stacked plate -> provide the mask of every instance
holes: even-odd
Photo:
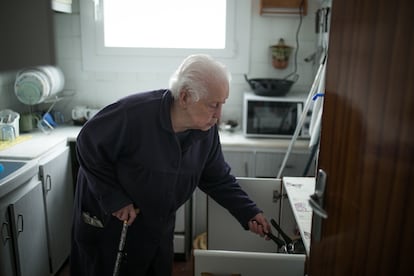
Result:
[[[23,103],[29,105],[33,105],[41,103],[46,99],[51,97],[57,93],[63,90],[64,84],[64,77],[62,72],[59,68],[52,66],[39,66],[24,69],[18,73],[16,78],[14,87],[15,93],[18,99]]]

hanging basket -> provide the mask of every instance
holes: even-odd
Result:
[[[280,38],[278,44],[271,46],[270,45],[272,56],[272,66],[276,69],[286,69],[289,63],[289,58],[291,54],[293,48],[292,47],[285,44],[284,39]]]

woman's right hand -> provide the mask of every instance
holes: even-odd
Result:
[[[120,220],[123,221],[127,221],[128,225],[131,225],[134,221],[136,217],[139,212],[139,209],[134,208],[133,204],[130,204],[112,213],[112,215],[116,217]]]

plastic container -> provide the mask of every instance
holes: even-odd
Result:
[[[10,126],[14,128],[15,137],[17,137],[20,135],[19,128],[19,124],[20,114],[9,109],[5,109],[0,111],[0,131],[6,126]]]

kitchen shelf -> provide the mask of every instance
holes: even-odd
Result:
[[[306,15],[307,13],[307,0],[262,0],[260,2],[260,15],[299,15],[302,10],[302,15]],[[303,1],[303,5],[302,9],[300,8],[302,3],[302,1]]]

